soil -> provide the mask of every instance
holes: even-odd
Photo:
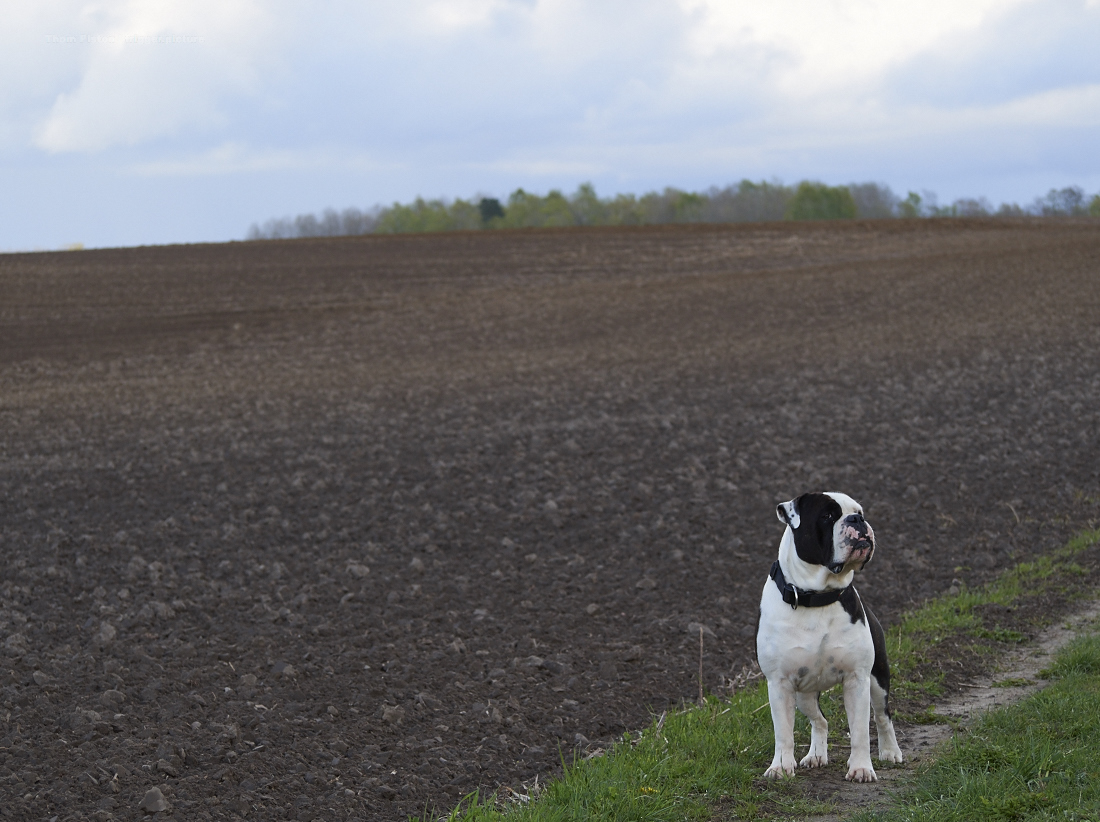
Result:
[[[471,791],[491,792],[558,771],[562,757],[609,740],[698,692],[698,625],[705,625],[704,686],[719,693],[751,658],[756,603],[781,535],[774,505],[808,490],[843,490],[862,502],[881,546],[860,580],[860,593],[887,625],[903,610],[958,583],[976,585],[1010,564],[1056,547],[1100,517],[1100,224],[1088,221],[901,221],[487,232],[141,248],[0,256],[0,789],[0,819],[137,819],[151,810],[190,819],[391,819],[446,810]]]

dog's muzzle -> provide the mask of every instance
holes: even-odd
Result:
[[[870,559],[874,551],[874,534],[869,524],[860,512],[850,515],[844,519],[839,537],[848,545],[848,556],[845,564],[834,563],[830,570],[837,566],[851,565],[857,562],[862,562],[861,568]]]

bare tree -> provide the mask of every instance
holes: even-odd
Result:
[[[1077,216],[1086,214],[1085,193],[1080,187],[1070,186],[1059,190],[1051,189],[1045,197],[1037,198],[1029,210],[1033,213],[1042,216]]]
[[[956,200],[953,206],[956,215],[962,217],[973,217],[988,216],[992,210],[992,206],[986,198],[982,197],[980,198],[965,198]]]
[[[878,183],[868,182],[869,183],[850,184],[848,188],[856,205],[857,216],[862,219],[888,218],[897,216],[897,209],[900,199],[887,185]]]

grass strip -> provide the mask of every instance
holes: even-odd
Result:
[[[1100,542],[1100,530],[1090,530],[1076,536],[1060,549],[1007,569],[983,586],[937,597],[908,613],[887,633],[888,653],[892,670],[892,701],[903,706],[897,719],[903,722],[943,721],[935,716],[930,701],[944,692],[943,655],[952,652],[947,646],[963,641],[969,654],[996,654],[1007,644],[1022,642],[1027,637],[1019,631],[985,623],[980,612],[984,606],[1011,606],[1052,591],[1069,600],[1095,595],[1093,585],[1078,584],[1089,572],[1074,560],[1085,551]],[[1031,628],[1042,629],[1055,615],[1048,613],[1045,622],[1032,623]],[[905,709],[912,705],[920,706],[916,712]]]
[[[628,735],[601,755],[584,759],[563,759],[563,774],[536,792],[509,791],[504,795],[466,797],[446,818],[450,822],[549,822],[553,820],[635,820],[672,821],[711,819],[720,805],[724,814],[735,817],[798,816],[829,812],[830,806],[802,798],[797,779],[769,782],[760,778],[773,753],[773,738],[765,684],[761,681],[726,698],[708,696],[705,704],[665,714],[640,733]],[[985,625],[979,611],[983,605],[1008,605],[1052,589],[1061,590],[1066,579],[1087,573],[1073,559],[1100,541],[1100,530],[1079,535],[1059,551],[1010,568],[984,586],[938,597],[907,614],[887,634],[889,653],[894,671],[894,690],[907,704],[919,706],[917,714],[902,719],[935,721],[930,700],[943,692],[943,675],[929,675],[928,661],[941,651],[943,640],[962,636],[994,648],[1017,637]],[[822,696],[822,707],[835,734],[846,726],[838,688]],[[809,745],[808,722],[798,713],[796,745]],[[1022,818],[1010,814],[992,818]]]
[[[471,801],[451,814],[451,820],[630,820],[686,820],[709,819],[718,800],[735,801],[739,815],[755,815],[768,807],[787,816],[811,812],[819,807],[802,801],[791,782],[770,785],[762,792],[752,784],[762,773],[758,763],[771,758],[772,736],[766,706],[766,692],[758,686],[730,701],[709,697],[706,705],[668,715],[638,735],[628,735],[605,755],[566,764],[562,778],[550,782],[535,799],[516,801],[503,808],[498,804]]]
[[[975,822],[1031,819],[1096,820],[1100,814],[1100,765],[1095,758],[1100,742],[1100,635],[1093,634],[1070,643],[1058,656],[1049,676],[1058,680],[1022,703],[986,714],[971,730],[955,735],[950,745],[919,774],[915,784],[894,807],[884,812],[863,812],[852,817],[860,822],[900,822],[911,820],[926,822]]]

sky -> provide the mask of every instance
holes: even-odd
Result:
[[[95,2],[0,0],[0,251],[243,239],[251,224],[289,215],[439,197],[506,196],[518,187],[540,193],[592,182],[601,196],[675,187],[694,191],[751,180],[885,183],[898,192],[934,192],[942,204],[964,196],[1026,204],[1050,189],[1078,184],[1090,194],[1100,191],[1100,0],[601,0],[393,0],[307,4],[277,0],[102,0]]]

